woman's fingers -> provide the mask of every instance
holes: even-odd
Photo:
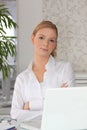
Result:
[[[24,110],[29,110],[30,109],[29,106],[29,102],[26,102],[23,107]]]
[[[67,82],[65,83],[64,83],[60,86],[63,88],[69,87],[68,86]]]

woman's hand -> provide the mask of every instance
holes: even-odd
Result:
[[[61,88],[67,88],[68,86],[67,81],[65,84],[64,82],[61,86]]]
[[[29,102],[26,102],[23,107],[24,110],[29,110],[30,109],[29,106]]]

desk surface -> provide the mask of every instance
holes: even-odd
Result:
[[[18,122],[14,120],[11,119],[9,115],[4,115],[2,116],[1,114],[0,119],[0,130],[4,130],[10,128],[14,126],[18,129],[16,130],[22,130],[22,127],[29,128],[30,130],[31,127],[35,127],[37,129],[31,129],[33,130],[40,130],[41,124],[41,119],[37,119],[27,122]]]

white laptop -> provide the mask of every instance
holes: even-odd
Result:
[[[32,126],[32,122],[28,124],[26,122],[25,126],[26,124],[25,128],[27,128],[27,130],[87,130],[87,87],[74,87],[70,88],[52,88],[47,90],[46,95],[44,106],[43,114],[42,118],[42,122],[38,123],[33,123],[33,125]]]
[[[45,102],[44,107],[42,122],[41,126],[41,130],[87,130],[87,87],[74,87],[72,88],[61,88],[49,89],[47,90]]]

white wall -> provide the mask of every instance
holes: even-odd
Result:
[[[32,44],[30,40],[30,37],[34,27],[42,20],[42,0],[18,0],[17,3],[17,17],[18,27],[19,25],[18,30],[18,38],[17,53],[17,73],[19,73],[25,69],[28,65],[29,63],[32,58],[33,52],[33,48]]]
[[[58,55],[57,59],[60,60],[67,60],[74,64],[74,69],[76,72],[80,72],[85,73],[87,74],[87,0],[43,0],[43,4],[42,8],[43,16],[44,19],[48,19],[54,22],[57,26],[59,31],[58,44]]]

